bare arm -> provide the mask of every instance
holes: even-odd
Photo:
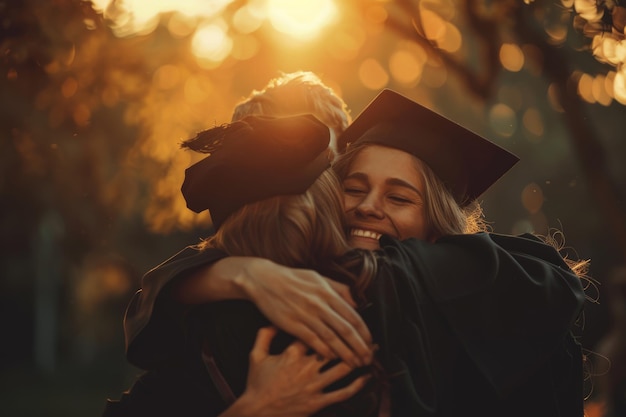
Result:
[[[248,257],[229,257],[194,272],[190,277],[179,280],[173,288],[174,299],[186,304],[193,304],[230,299],[246,299],[252,301],[270,321],[280,328],[296,337],[326,358],[338,357],[355,367],[371,363],[373,355],[370,347],[372,341],[369,330],[354,308],[355,304],[347,286],[324,277],[314,271],[284,267],[265,259]]]
[[[245,392],[224,412],[218,417],[306,417],[329,405],[348,399],[359,391],[367,381],[367,376],[360,377],[344,388],[326,393],[321,391],[327,386],[348,374],[352,369],[345,364],[341,363],[321,373],[319,371],[326,361],[321,361],[314,355],[306,355],[307,347],[300,342],[295,342],[279,355],[269,355],[270,342],[276,333],[276,328],[261,328],[258,333],[255,345],[250,355],[250,368]]]

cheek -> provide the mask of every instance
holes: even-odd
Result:
[[[358,199],[353,196],[350,196],[346,194],[344,194],[344,212],[348,212],[355,208],[358,204]]]
[[[396,226],[400,234],[402,239],[411,238],[411,237],[423,240],[427,239],[427,231],[424,210],[410,210],[397,218]]]

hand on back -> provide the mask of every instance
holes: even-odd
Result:
[[[324,388],[348,374],[353,369],[344,363],[340,363],[320,373],[320,370],[328,361],[314,354],[307,355],[307,346],[297,340],[278,355],[269,355],[269,347],[272,339],[277,332],[277,328],[269,327],[260,329],[253,349],[250,354],[250,366],[246,390],[238,400],[221,417],[237,416],[276,417],[306,417],[329,405],[346,400],[362,389],[367,380],[367,376],[360,377],[344,388],[326,393],[322,392]]]

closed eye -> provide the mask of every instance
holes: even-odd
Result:
[[[358,188],[350,187],[344,187],[344,193],[353,195],[366,193],[366,190]]]
[[[412,204],[413,202],[412,200],[404,197],[398,196],[389,196],[389,198],[393,201],[397,203],[406,204]]]

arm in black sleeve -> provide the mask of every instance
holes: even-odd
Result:
[[[573,323],[581,311],[585,298],[580,279],[570,269],[555,249],[530,235],[518,237],[482,233],[473,235],[461,235],[445,237],[433,243],[410,239],[401,243],[387,237],[380,239],[385,252],[400,269],[410,267],[415,284],[407,283],[406,291],[423,292],[427,294],[413,294],[415,299],[427,297],[433,302],[476,365],[498,391],[505,393],[513,386],[528,377],[547,361],[569,333]]]
[[[227,256],[223,252],[213,249],[206,249],[201,251],[193,247],[188,247],[145,274],[142,279],[142,288],[137,291],[131,300],[125,313],[124,326],[127,359],[132,364],[143,369],[150,369],[157,364],[167,360],[173,355],[182,351],[184,340],[183,327],[181,322],[185,308],[171,299],[168,295],[167,288],[175,280],[181,279],[202,266],[207,266]]]

